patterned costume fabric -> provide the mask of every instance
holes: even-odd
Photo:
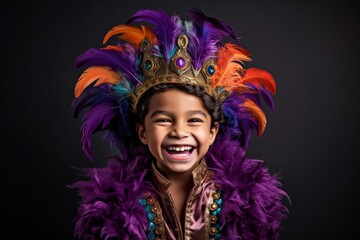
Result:
[[[276,84],[271,74],[265,70],[254,68],[244,69],[244,61],[250,61],[250,54],[240,46],[234,31],[226,22],[205,16],[199,9],[190,9],[189,14],[191,20],[183,21],[177,15],[171,16],[160,10],[141,10],[135,13],[126,24],[115,26],[105,36],[104,43],[117,34],[120,40],[116,45],[109,45],[100,49],[91,49],[80,55],[76,62],[78,68],[85,68],[75,87],[75,98],[71,107],[76,118],[83,111],[82,140],[84,153],[93,161],[94,156],[91,144],[91,135],[102,131],[107,142],[119,149],[119,156],[109,157],[108,167],[82,170],[87,179],[75,182],[71,186],[79,192],[81,200],[76,219],[75,234],[79,239],[278,239],[280,226],[288,211],[284,203],[288,196],[281,188],[281,184],[277,176],[271,175],[261,160],[246,158],[246,150],[249,146],[252,130],[256,129],[259,136],[264,132],[266,125],[266,118],[261,105],[263,100],[270,108],[274,107],[272,96],[276,91]],[[156,85],[169,83],[174,84],[190,84],[202,86],[209,95],[221,102],[224,118],[215,141],[198,167],[193,171],[194,187],[191,192],[187,204],[184,224],[178,221],[169,195],[166,191],[169,181],[157,171],[152,163],[153,159],[147,147],[139,141],[135,128],[135,116],[138,108],[137,103],[144,93]],[[146,22],[147,25],[136,26],[140,22]],[[223,42],[225,37],[229,38],[232,42]]]

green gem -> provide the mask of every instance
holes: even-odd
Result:
[[[145,62],[145,66],[144,64],[146,70],[148,71],[149,70],[152,68],[152,61],[150,60],[146,60]]]
[[[147,204],[145,207],[145,210],[147,213],[151,211],[151,206]]]
[[[221,212],[221,208],[220,207],[214,211],[218,214],[215,215],[219,215]]]
[[[157,226],[154,222],[150,221],[149,224],[149,231],[154,231]]]
[[[220,207],[222,204],[222,199],[220,198],[218,199],[217,199],[213,202],[216,202]]]
[[[147,216],[150,221],[153,221],[155,218],[155,214],[151,212],[147,213]]]
[[[210,76],[212,76],[214,74],[215,70],[213,65],[209,65],[207,68],[207,71]]]
[[[152,240],[156,239],[155,238],[155,236],[154,232],[150,231],[147,235],[147,239]]]
[[[218,233],[215,235],[215,239],[218,240],[222,239],[221,238],[221,234],[219,233]]]
[[[139,203],[143,206],[145,206],[147,204],[146,199],[143,198],[139,200]]]

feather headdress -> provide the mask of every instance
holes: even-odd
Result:
[[[234,138],[239,140],[242,147],[246,148],[249,142],[252,129],[256,129],[259,135],[263,133],[266,126],[266,117],[261,106],[261,98],[273,109],[272,95],[276,94],[276,85],[272,75],[268,72],[261,69],[244,67],[244,62],[251,61],[250,54],[240,46],[235,32],[228,23],[217,19],[208,17],[198,9],[189,10],[190,20],[183,21],[177,16],[170,16],[159,10],[141,10],[135,13],[126,24],[116,26],[109,30],[102,41],[105,45],[111,37],[116,36],[120,39],[118,45],[109,45],[99,49],[90,49],[78,57],[75,66],[85,68],[77,81],[74,92],[75,96],[72,106],[75,116],[86,109],[83,119],[82,131],[83,135],[82,140],[84,152],[92,160],[94,156],[91,146],[91,136],[98,131],[104,131],[106,138],[111,144],[120,148],[122,154],[128,154],[132,151],[129,147],[138,144],[133,116],[138,101],[145,92],[155,85],[164,83],[191,84],[200,85],[205,88],[206,92],[221,102],[226,122],[222,123],[223,134],[229,134]],[[225,37],[229,37],[233,42],[223,42]],[[145,25],[138,25],[141,21]]]

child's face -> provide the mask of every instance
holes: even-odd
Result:
[[[166,173],[170,173],[174,172],[179,173],[185,172],[193,169],[198,162],[202,159],[215,139],[218,129],[218,123],[215,123],[213,128],[211,128],[211,117],[203,104],[202,99],[175,89],[172,89],[167,91],[153,95],[149,102],[149,110],[144,122],[144,126],[138,124],[137,129],[141,141],[148,146],[151,153],[156,159],[158,168]]]

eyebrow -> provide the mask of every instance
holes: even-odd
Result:
[[[171,112],[167,111],[157,110],[159,111],[154,111],[150,116],[150,118],[155,117],[153,116],[164,114],[162,115],[172,116],[173,114]],[[198,110],[195,110],[191,111],[186,112],[190,115],[200,114],[201,115],[205,117],[206,118],[207,118],[206,114],[202,111]]]

